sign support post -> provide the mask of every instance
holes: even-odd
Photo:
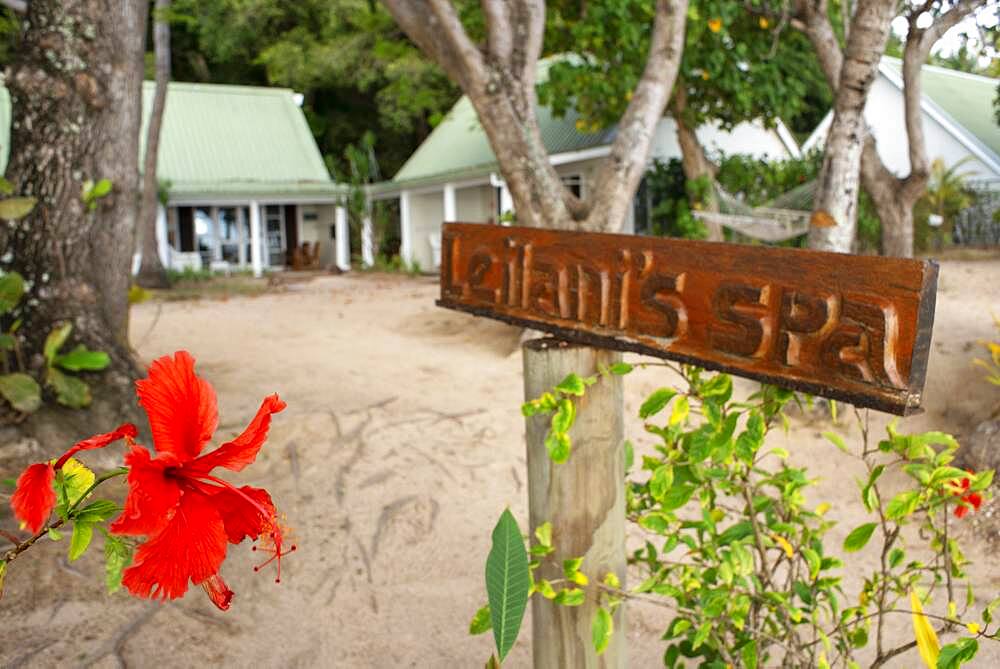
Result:
[[[542,523],[551,522],[554,552],[535,573],[536,579],[560,580],[563,559],[584,557],[581,569],[591,580],[584,605],[562,606],[538,596],[531,598],[534,668],[538,669],[560,669],[566,667],[621,669],[626,666],[624,603],[620,604],[614,614],[614,633],[605,652],[598,657],[592,644],[591,624],[599,602],[596,584],[609,572],[614,572],[624,588],[626,577],[623,385],[621,376],[608,374],[578,399],[576,420],[569,433],[574,447],[567,463],[553,464],[544,445],[549,425],[549,416],[536,416],[526,419],[529,513],[531,534]],[[587,377],[621,360],[621,353],[544,338],[527,341],[522,348],[526,400],[534,399],[556,386],[571,372]]]

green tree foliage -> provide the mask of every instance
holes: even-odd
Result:
[[[341,152],[345,145],[359,143],[366,130],[375,131],[380,161],[389,174],[394,173],[460,95],[438,67],[423,57],[379,4],[365,0],[307,0],[291,3],[280,0],[175,0],[173,68],[177,80],[290,87],[304,96],[304,110],[320,147],[336,175],[350,170]]]
[[[802,135],[811,132],[830,106],[830,95],[808,42],[800,34],[784,29],[780,22],[749,13],[743,3],[730,0],[695,0],[689,7],[685,49],[678,81],[687,90],[687,120],[692,127],[711,120],[726,128],[757,118],[769,124],[779,117]],[[574,107],[581,115],[580,129],[597,129],[608,126],[620,118],[643,67],[648,52],[649,26],[655,3],[651,0],[601,0],[583,4],[563,0],[550,3],[546,42],[547,52],[576,54],[551,66],[548,83],[541,87],[542,99],[561,114]]]

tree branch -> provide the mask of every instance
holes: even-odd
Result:
[[[0,0],[0,6],[6,7],[14,11],[14,12],[23,14],[27,13],[28,6],[26,0]]]
[[[490,56],[504,63],[508,62],[513,48],[513,32],[511,28],[510,19],[506,5],[502,0],[481,0],[481,5],[484,16],[487,33],[487,50]]]
[[[945,33],[956,25],[971,13],[979,9],[986,9],[996,4],[989,2],[985,3],[980,0],[960,0],[955,5],[935,19],[934,23],[924,31],[921,38],[923,54],[921,60],[925,61],[934,44],[943,37]]]
[[[644,70],[626,110],[618,125],[617,133],[609,155],[602,163],[596,179],[597,187],[593,195],[590,226],[599,229],[609,221],[625,220],[622,212],[612,210],[608,203],[620,205],[614,195],[618,191],[634,192],[645,169],[656,126],[662,116],[676,79],[683,51],[688,0],[658,0],[649,52]]]

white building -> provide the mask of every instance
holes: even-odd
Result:
[[[993,102],[996,96],[999,80],[926,64],[922,69],[922,107],[924,131],[929,161],[941,158],[948,167],[968,157],[961,169],[981,178],[1000,178],[1000,128],[995,121]],[[908,140],[905,128],[902,67],[900,59],[883,57],[865,108],[866,120],[876,140],[879,154],[887,167],[899,177],[909,174]],[[831,111],[802,146],[803,151],[823,145],[832,121]]]
[[[494,155],[470,101],[463,96],[390,181],[376,185],[369,191],[374,199],[398,199],[400,210],[400,254],[405,263],[418,265],[425,270],[436,269],[439,262],[440,227],[443,221],[498,222],[502,213],[513,210],[513,203],[500,175]],[[577,116],[572,112],[561,118],[554,117],[548,108],[538,106],[537,111],[542,136],[551,161],[566,183],[584,198],[601,159],[608,154],[615,134],[614,127],[594,134],[576,130]],[[742,153],[770,159],[785,159],[799,155],[797,144],[780,120],[772,131],[760,124],[745,123],[728,132],[704,126],[697,131],[708,152]],[[674,124],[670,118],[664,118],[658,125],[650,159],[668,160],[680,156]],[[625,228],[633,232],[633,222],[631,214]]]

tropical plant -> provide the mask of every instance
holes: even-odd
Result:
[[[955,524],[982,504],[994,472],[971,473],[950,464],[959,445],[952,436],[938,432],[903,434],[892,423],[881,441],[869,434],[867,415],[856,411],[862,438],[853,448],[835,431],[824,435],[835,447],[858,459],[866,474],[858,483],[860,502],[871,519],[852,529],[837,549],[830,544],[829,503],[811,504],[807,496],[815,482],[807,468],[788,465],[788,451],[766,447],[768,431],[788,423],[783,409],[791,402],[809,402],[787,390],[765,386],[744,401],[734,401],[731,377],[688,366],[652,363],[673,368],[684,379],[686,387],[655,390],[638,409],[646,431],[658,439],[633,472],[634,448],[626,444],[626,514],[645,534],[646,542],[628,557],[633,569],[644,576],[637,587],[623,590],[615,574],[582,574],[580,560],[566,560],[559,566],[564,578],[548,581],[532,578],[524,591],[563,606],[575,606],[592,597],[602,604],[592,620],[592,640],[597,654],[607,648],[612,610],[626,599],[639,598],[671,610],[675,616],[665,629],[665,667],[683,667],[693,660],[703,667],[857,667],[862,649],[874,646],[873,668],[916,646],[929,669],[958,667],[976,656],[980,639],[1000,640],[1000,631],[993,619],[1000,597],[985,605],[977,621],[972,612],[976,599],[970,583],[962,583],[968,563],[957,541]],[[619,363],[587,379],[572,374],[552,391],[523,405],[524,416],[553,415],[548,440],[553,467],[573,456],[569,430],[577,413],[571,403],[605,375],[630,373],[632,365]],[[881,559],[865,575],[859,591],[847,594],[843,574],[845,558],[872,543]],[[552,527],[540,526],[525,561],[531,575],[553,554]],[[470,632],[485,632],[501,613],[506,629],[517,629],[508,606],[497,612],[492,594],[489,605],[476,614]],[[900,614],[913,618],[914,640],[890,638],[885,621]],[[496,640],[502,658],[511,643],[506,633]],[[909,482],[903,489],[884,483],[890,478]],[[942,647],[938,635],[962,635]],[[507,570],[514,574],[522,565],[507,564]],[[518,590],[503,600],[517,602]]]
[[[931,238],[935,237],[938,245],[950,243],[954,227],[955,218],[960,212],[973,204],[975,200],[975,193],[968,187],[967,181],[975,172],[961,169],[973,160],[970,156],[956,162],[949,167],[942,158],[937,158],[931,163],[930,177],[925,195],[919,200],[915,208],[916,218],[914,233],[914,243],[917,250],[928,250]],[[931,216],[939,217],[936,225],[931,225]]]

